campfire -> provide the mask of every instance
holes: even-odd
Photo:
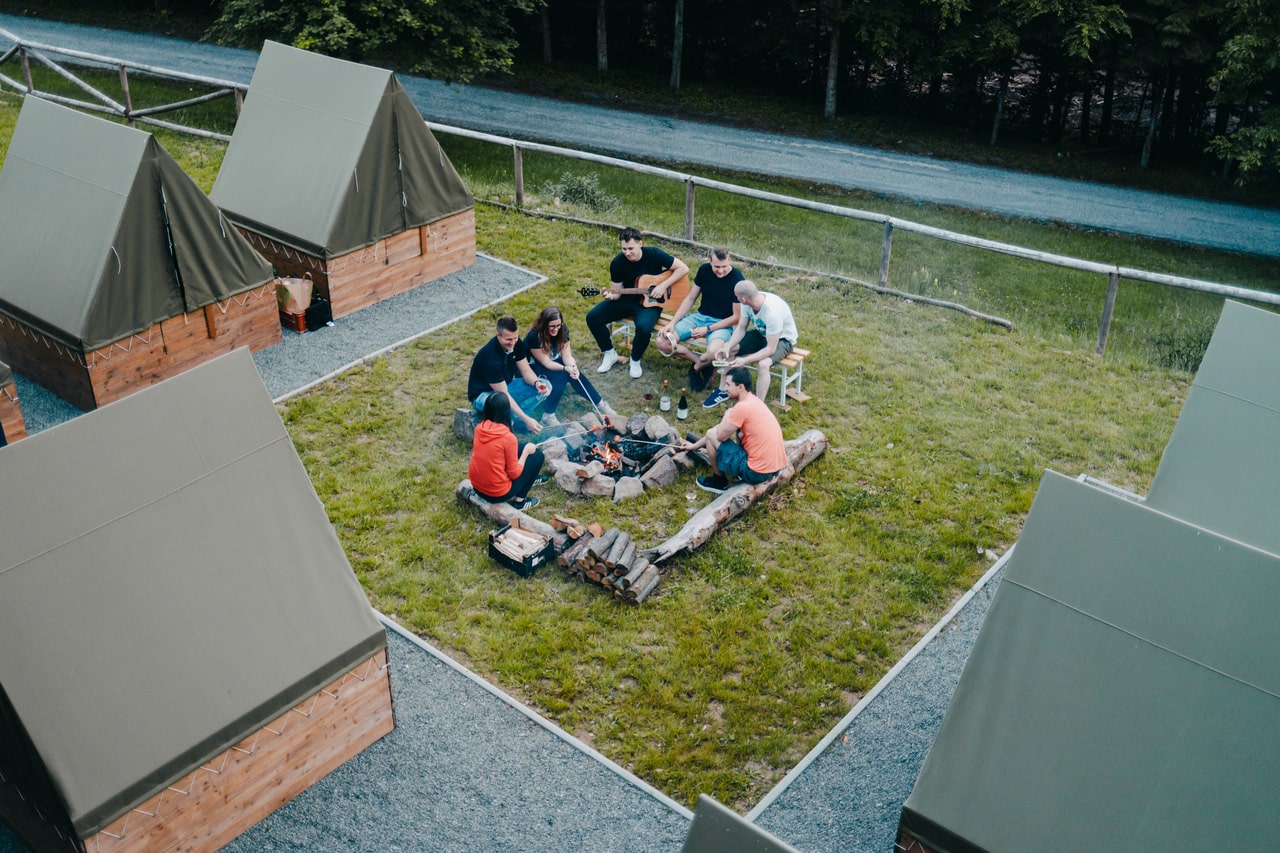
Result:
[[[591,440],[577,449],[568,451],[568,459],[585,465],[595,461],[603,465],[603,473],[615,479],[642,476],[652,462],[653,458],[666,447],[665,443],[640,441],[627,438],[607,427],[591,432]]]
[[[668,485],[675,480],[677,462],[673,445],[679,444],[679,433],[660,417],[638,413],[619,428],[601,422],[591,414],[581,420],[563,425],[564,434],[543,446],[558,486],[573,494],[612,497],[615,501],[642,494],[645,488]]]

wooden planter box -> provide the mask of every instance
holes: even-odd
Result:
[[[83,410],[92,410],[243,345],[255,352],[282,340],[274,283],[269,283],[199,310],[170,318],[126,339],[86,353],[70,349],[9,316],[0,315],[0,360]]]
[[[27,436],[24,417],[18,402],[16,387],[12,385],[0,387],[0,427],[7,443],[12,443]]]
[[[146,851],[217,851],[316,782],[395,728],[387,656],[385,648],[237,744],[203,764],[95,835],[85,839],[72,838],[25,806],[21,793],[0,781],[0,813],[34,850],[90,851],[94,853],[142,853]]]
[[[315,283],[315,294],[330,300],[333,318],[344,316],[475,263],[475,211],[469,209],[435,222],[385,238],[371,245],[328,260],[297,250],[241,226],[236,226],[246,238],[276,269],[280,276],[299,277],[309,274]]]

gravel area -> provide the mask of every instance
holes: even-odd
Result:
[[[893,850],[901,808],[910,793],[940,725],[1003,572],[1002,567],[986,575],[967,602],[923,647],[918,646],[907,664],[881,682],[878,693],[862,708],[857,708],[828,735],[829,746],[808,756],[801,772],[772,791],[750,816],[756,824],[802,851],[874,851],[884,853]]]

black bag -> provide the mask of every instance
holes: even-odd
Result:
[[[305,312],[306,325],[308,330],[313,331],[326,326],[333,325],[331,305],[328,300],[317,296],[313,300]]]

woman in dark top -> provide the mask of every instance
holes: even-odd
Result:
[[[549,382],[552,391],[543,404],[544,412],[542,424],[552,426],[560,423],[555,411],[567,386],[586,399],[604,415],[617,414],[601,397],[585,376],[581,375],[570,344],[569,333],[559,308],[550,305],[542,311],[530,328],[524,340],[525,348],[529,351],[534,372]]]
[[[469,464],[468,477],[476,492],[492,502],[509,501],[516,509],[527,510],[537,505],[539,499],[527,497],[530,487],[547,479],[538,477],[545,459],[542,451],[533,443],[519,443],[512,429],[512,413],[510,401],[506,393],[499,391],[491,394],[484,403],[482,417],[474,432],[473,451]]]

